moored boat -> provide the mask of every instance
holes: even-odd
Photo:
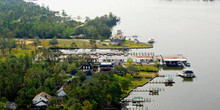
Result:
[[[149,39],[148,43],[154,43],[155,42],[154,39],[150,38],[152,39]]]
[[[178,72],[177,75],[185,78],[194,78],[195,76],[193,69],[183,69],[183,72]]]

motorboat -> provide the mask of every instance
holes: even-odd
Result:
[[[178,72],[177,75],[185,78],[194,78],[195,76],[193,69],[183,69],[183,72]]]
[[[148,43],[154,43],[155,42],[154,39],[150,38],[152,39],[149,39]]]

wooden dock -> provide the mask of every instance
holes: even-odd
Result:
[[[177,77],[179,75],[175,74],[167,74],[165,75],[159,75],[155,77]]]
[[[141,100],[135,100],[135,101],[132,99],[124,99],[120,101],[122,102],[152,102],[152,99],[150,98],[145,98]]]
[[[172,82],[160,81],[150,81],[152,82],[148,82],[148,84],[171,84],[176,82]]]
[[[164,91],[166,89],[162,88],[157,88],[159,89],[152,90],[148,89],[150,90],[144,89],[135,89],[131,92],[149,92],[160,91]]]

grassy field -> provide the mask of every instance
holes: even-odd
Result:
[[[159,68],[153,65],[136,65],[136,66],[140,71],[145,72],[158,72],[159,70]]]
[[[127,92],[127,93],[131,91],[133,89],[138,86],[141,86],[145,84],[152,79],[158,75],[157,73],[152,73],[144,72],[140,72],[138,76],[137,77],[139,78],[135,78],[133,77],[129,74],[125,77],[129,79],[130,79],[131,83],[130,87],[129,85],[129,90],[125,92]]]
[[[151,48],[154,47],[150,44],[144,43],[136,43],[133,41],[128,41],[128,40],[124,42],[123,45],[129,48]],[[120,46],[113,46],[109,43],[111,42],[101,42],[101,44],[96,43],[98,48],[108,48],[112,49],[115,48],[119,48],[119,49],[124,47]],[[107,46],[103,46],[103,44],[107,44]]]
[[[19,45],[19,43],[17,47],[18,48],[13,48],[11,52],[11,54],[15,55],[17,57],[22,56],[20,55],[31,54],[31,52],[35,50],[35,47],[34,46],[29,44],[28,46],[27,44],[27,49],[21,49]],[[0,53],[0,60],[3,61],[4,61],[9,54],[10,53],[6,50],[5,54],[4,56],[1,50]]]
[[[75,40],[68,39],[70,40],[65,40],[59,39],[58,41],[59,45],[58,43],[57,47],[64,48],[74,48],[72,47],[71,46],[72,42],[76,42],[75,43],[77,46],[77,48],[86,48],[91,49],[92,47],[89,42],[89,40],[82,40],[78,39],[80,40],[74,39]],[[152,48],[152,45],[145,43],[135,43],[132,41],[126,41],[123,45],[128,47],[129,48]],[[115,49],[113,48],[120,49],[124,47],[120,46],[112,46],[109,41],[100,42],[100,44],[97,40],[96,44],[97,48],[106,49]],[[41,40],[41,45],[44,47],[48,48],[49,46],[49,40]],[[103,44],[106,44],[106,46],[103,46]]]

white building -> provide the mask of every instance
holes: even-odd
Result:
[[[41,92],[41,93],[35,96],[33,100],[32,100],[34,105],[36,106],[40,106],[38,107],[43,106],[47,106],[47,104],[52,97],[51,95],[50,95],[45,92]]]
[[[63,97],[67,95],[65,91],[64,90],[63,91],[64,87],[63,85],[57,92],[57,96],[59,97]]]
[[[101,63],[105,62],[116,63],[122,63],[126,62],[128,57],[122,56],[101,56],[99,59],[100,64]]]
[[[133,61],[137,63],[147,63],[154,62],[154,57],[152,56],[134,56],[133,59],[134,57]]]

